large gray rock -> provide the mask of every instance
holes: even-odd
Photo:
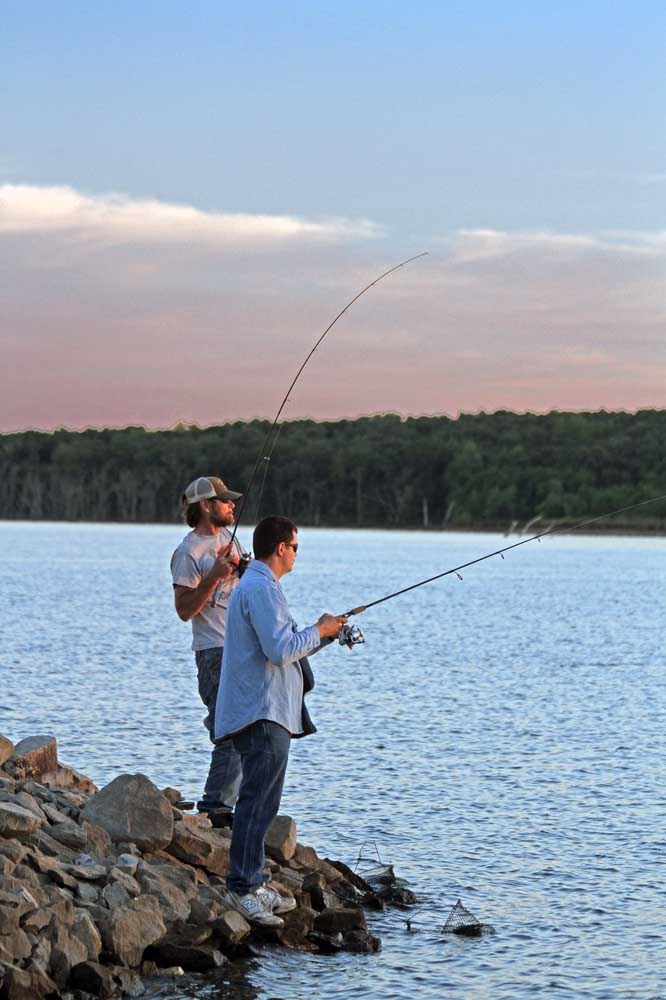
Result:
[[[58,767],[57,748],[56,739],[51,736],[37,735],[22,740],[15,746],[11,759],[11,769],[16,777],[27,778],[38,780],[46,773],[54,770]]]
[[[14,744],[7,738],[1,735],[0,736],[0,767],[8,760],[10,759],[14,751]]]
[[[43,821],[33,813],[15,803],[5,802],[0,802],[0,837],[11,839],[25,840],[41,826]]]
[[[125,774],[117,777],[90,799],[81,811],[80,820],[101,827],[116,841],[132,841],[142,850],[156,850],[169,846],[173,836],[173,818],[170,804],[151,781],[142,774],[131,775]]]

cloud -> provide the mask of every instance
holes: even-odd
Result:
[[[381,228],[369,220],[332,219],[317,221],[286,215],[208,212],[190,205],[166,202],[155,199],[141,199],[115,193],[96,195],[86,194],[68,186],[44,186],[0,184],[0,233],[8,234],[62,232],[107,242],[162,243],[183,243],[192,241],[220,245],[287,242],[343,242],[378,238],[384,234]]]
[[[518,254],[532,257],[571,258],[583,255],[608,254],[616,255],[653,254],[663,255],[666,250],[666,232],[635,232],[617,231],[604,234],[578,234],[537,231],[510,232],[491,229],[459,229],[453,242],[452,263],[464,263],[505,257]]]
[[[11,196],[12,225],[0,226],[0,250],[3,254],[3,367],[0,371],[1,430],[30,427],[126,425],[170,426],[180,419],[202,424],[260,416],[272,418],[292,376],[332,317],[377,275],[422,246],[363,239],[364,226],[319,231],[325,224],[293,219],[285,231],[276,216],[219,216],[157,202],[89,198],[70,189],[22,188],[31,194],[22,213],[16,195]],[[665,404],[666,232],[559,233],[543,230],[509,232],[486,227],[446,234],[427,257],[396,272],[353,305],[317,351],[290,398],[285,417],[337,418],[390,410],[409,414],[506,409],[631,409]],[[158,206],[142,219],[138,205]],[[53,199],[34,195],[55,190]],[[238,219],[253,220],[244,230]]]

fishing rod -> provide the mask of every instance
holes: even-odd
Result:
[[[420,587],[455,573],[462,580],[460,571],[474,565],[499,555],[503,559],[504,553],[528,543],[562,531],[572,531],[607,518],[636,509],[643,506],[666,500],[666,494],[648,499],[606,513],[582,520],[572,525],[559,525],[504,547],[433,576],[363,605],[357,606],[344,614],[348,617],[359,615],[370,608]],[[348,645],[364,642],[363,634],[358,626],[348,626],[344,638],[344,643]],[[343,638],[341,633],[340,641],[342,644]]]
[[[316,341],[295,375],[280,405],[263,443],[251,475],[241,503],[239,512],[236,518],[232,535],[229,544],[233,544],[240,521],[246,505],[248,496],[255,479],[262,460],[266,463],[266,468],[270,461],[279,436],[279,428],[267,455],[266,452],[280,417],[290,395],[307,364],[334,325],[355,302],[370,289],[392,273],[412,262],[426,256],[429,252],[423,252],[400,262],[381,274],[355,295],[335,317]]]

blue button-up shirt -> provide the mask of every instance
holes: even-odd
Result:
[[[319,649],[321,641],[316,624],[297,631],[278,579],[265,563],[255,560],[250,564],[231,597],[227,612],[225,641],[221,676],[216,706],[215,737],[221,739],[238,732],[254,722],[264,719],[278,723],[294,736],[302,733],[303,676],[298,661]]]

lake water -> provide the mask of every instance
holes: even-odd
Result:
[[[252,998],[464,998],[470,1000],[546,997],[650,1000],[666,997],[666,678],[666,539],[555,536],[487,562],[381,605],[358,618],[367,642],[350,652],[335,644],[313,659],[318,684],[308,701],[320,733],[293,745],[282,810],[296,818],[300,839],[325,855],[354,863],[363,842],[371,841],[420,897],[410,933],[400,910],[369,916],[370,927],[384,942],[380,955],[322,957],[274,950],[213,980],[195,977],[160,990],[161,997]],[[195,798],[205,776],[209,754],[196,687],[188,628],[173,612],[168,558],[184,531],[180,527],[0,523],[2,613],[0,731],[15,741],[33,733],[54,733],[61,757],[103,784],[119,773],[140,771]],[[338,613],[490,551],[507,541],[496,535],[302,529],[295,572],[283,580],[296,619],[305,626],[325,610]],[[440,927],[457,898],[497,932],[481,939],[443,938]]]

